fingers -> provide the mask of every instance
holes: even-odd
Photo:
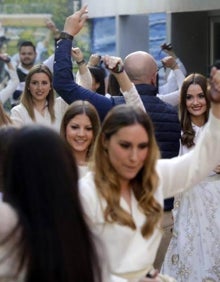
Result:
[[[103,61],[108,69],[111,70],[112,70],[119,64],[123,65],[122,61],[120,57],[117,57],[105,55],[103,58]]]
[[[163,58],[161,61],[165,67],[171,68],[176,65],[176,63],[175,59],[171,56],[166,56],[168,57]]]
[[[79,11],[81,15],[82,17],[83,15],[88,13],[88,5],[86,4],[84,5],[83,5]]]
[[[84,56],[80,48],[78,47],[74,47],[76,48],[72,48],[71,52],[72,50],[72,57],[77,61],[75,62],[79,62],[83,60]]]

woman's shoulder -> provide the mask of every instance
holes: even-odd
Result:
[[[59,96],[57,98],[56,96],[55,103],[55,111],[59,114],[63,116],[63,115],[65,112],[69,105]]]
[[[11,113],[12,115],[17,113],[21,113],[20,114],[25,112],[26,114],[27,111],[23,104],[21,103],[19,103],[19,104],[15,106],[11,109]]]
[[[18,217],[15,210],[8,204],[4,202],[0,202],[0,238],[4,238],[4,236],[7,236],[13,229],[16,225],[18,221]]]
[[[91,189],[89,188],[90,186],[92,190],[93,189],[95,188],[94,178],[94,175],[92,171],[88,170],[85,175],[81,177],[79,181],[79,185],[80,189]],[[80,188],[83,187],[85,188]]]
[[[97,200],[97,192],[94,179],[94,175],[93,172],[89,171],[81,178],[80,177],[79,184],[79,190],[81,197],[82,197],[88,200],[95,201]]]

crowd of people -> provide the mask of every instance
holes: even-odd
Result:
[[[88,17],[87,5],[66,18],[62,32],[58,31],[53,23],[46,23],[54,34],[56,48],[54,54],[41,63],[36,63],[37,53],[35,45],[30,41],[22,41],[19,46],[19,62],[16,66],[0,44],[0,62],[5,76],[0,89],[0,281],[15,282],[55,281],[60,282],[85,281],[92,282],[197,282],[220,281],[219,241],[220,221],[219,211],[220,189],[220,71],[216,66],[212,67],[209,79],[200,73],[188,74],[171,47],[166,49],[167,55],[161,62],[170,72],[164,85],[158,84],[158,66],[152,55],[144,51],[138,51],[128,54],[124,59],[114,56],[92,54],[87,64],[79,47],[72,47],[72,40],[81,31]],[[165,236],[163,221],[167,210],[173,221],[168,242],[164,240]],[[11,98],[11,112],[4,111],[3,104]],[[77,73],[73,73],[73,61],[77,66]],[[164,241],[168,250],[161,250]],[[155,263],[159,255],[160,262]]]

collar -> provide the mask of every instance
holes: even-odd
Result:
[[[135,86],[139,94],[140,95],[155,96],[158,94],[157,87],[154,86],[149,84],[136,84]]]
[[[30,69],[27,69],[22,66],[20,62],[17,68],[21,70],[23,73],[28,74]]]

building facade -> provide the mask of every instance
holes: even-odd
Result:
[[[157,0],[153,1],[141,0],[114,0],[108,1],[82,0],[80,4],[88,4],[90,18],[109,17],[115,17],[116,33],[116,54],[122,57],[131,52],[137,50],[149,50],[149,15],[155,13],[166,13],[166,41],[172,43],[178,55],[184,63],[187,69],[188,73],[195,72],[199,72],[207,75],[209,71],[209,66],[215,61],[220,58],[220,0],[211,0],[207,1],[203,0]]]

